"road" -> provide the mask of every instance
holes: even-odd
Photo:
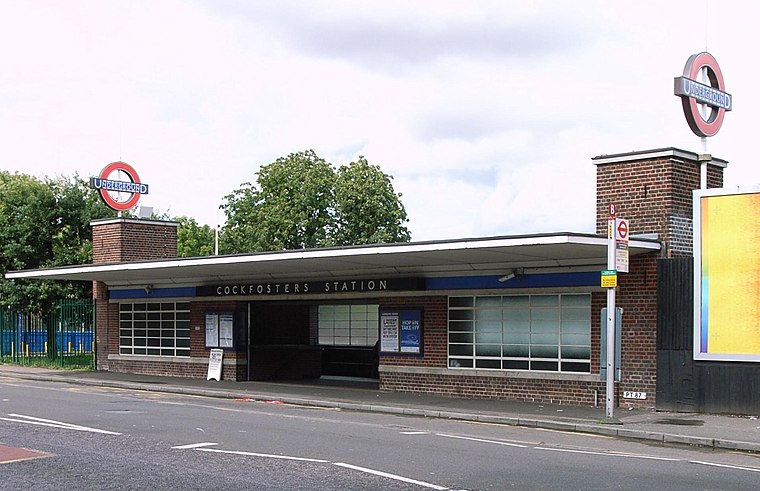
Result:
[[[274,401],[231,400],[23,380],[0,376],[0,489],[190,489],[355,490],[458,489],[479,490],[526,489],[636,489],[687,490],[706,489],[757,489],[760,478],[760,456],[685,447],[670,447],[597,436],[508,426],[293,406]]]

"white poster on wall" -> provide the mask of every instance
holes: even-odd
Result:
[[[230,313],[219,314],[219,347],[225,348],[226,347],[233,348],[233,315]]]

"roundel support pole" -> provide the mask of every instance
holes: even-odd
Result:
[[[615,299],[616,288],[607,288],[606,351],[606,406],[605,416],[608,420],[612,420],[614,416],[614,387],[615,365],[615,326],[616,310]],[[608,270],[614,270],[616,266],[615,249],[615,229],[616,220],[614,216],[610,216],[608,223],[608,243],[607,266]]]

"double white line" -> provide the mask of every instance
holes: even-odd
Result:
[[[9,417],[0,417],[0,420],[27,424],[60,428],[65,429],[111,435],[121,435],[121,433],[83,426],[52,420],[17,414],[8,414]]]

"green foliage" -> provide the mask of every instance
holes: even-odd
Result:
[[[0,274],[12,270],[33,269],[87,263],[91,260],[91,239],[89,223],[92,219],[114,216],[114,212],[99,201],[96,191],[89,188],[88,183],[77,176],[40,180],[24,174],[0,171]],[[91,295],[91,283],[66,283],[47,281],[6,280],[2,278],[0,282],[0,305],[17,307],[32,312],[47,312],[57,299],[85,297]]]
[[[403,224],[407,221],[406,213],[391,185],[391,177],[381,172],[379,167],[370,165],[362,156],[358,161],[336,170],[311,150],[282,157],[260,169],[256,185],[246,183],[225,197],[226,202],[221,206],[227,218],[220,239],[220,247],[223,253],[254,252],[407,241],[411,238],[409,232]]]
[[[358,160],[339,168],[335,185],[336,220],[335,241],[336,245],[353,245],[398,242],[408,242],[411,237],[409,230],[403,224],[408,221],[405,209],[400,200],[401,195],[395,193],[391,181],[392,177],[383,173],[379,166],[370,165],[364,157],[360,156]]]
[[[177,234],[177,249],[178,257],[192,257],[209,256],[214,254],[215,232],[209,225],[199,225],[195,219],[188,217],[178,217],[173,219],[179,223]]]

